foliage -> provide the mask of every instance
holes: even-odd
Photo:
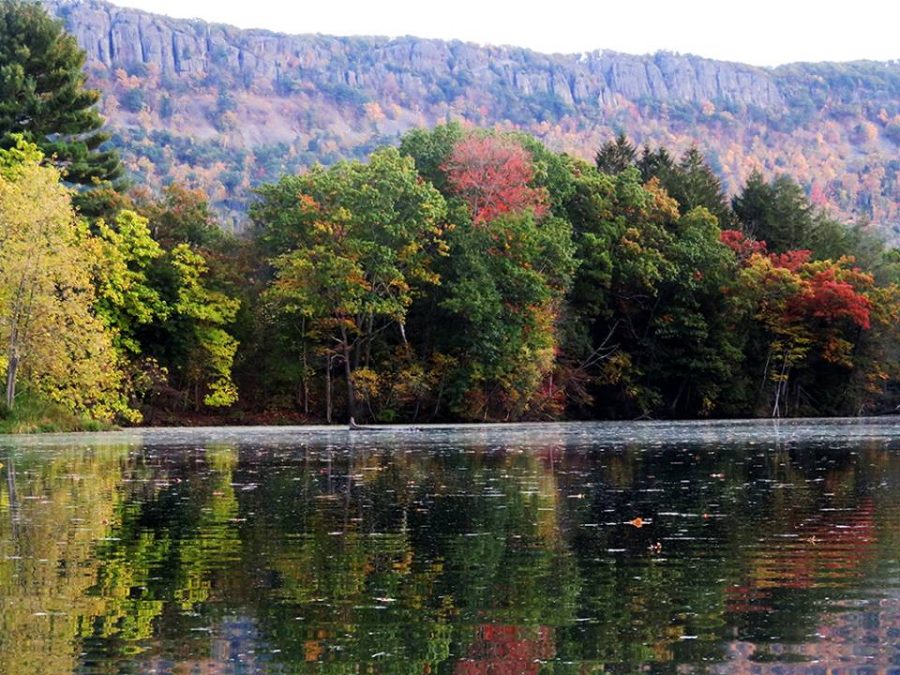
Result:
[[[705,208],[716,217],[718,224],[723,227],[731,223],[732,215],[721,182],[696,146],[691,146],[675,164],[668,152],[663,149],[652,151],[645,145],[641,159],[637,164],[645,181],[656,178],[669,195],[676,200],[684,213],[701,206]]]
[[[411,322],[423,340],[415,347],[425,360],[444,366],[436,377],[426,378],[433,386],[429,402],[435,414],[473,419],[549,418],[562,414],[564,392],[553,383],[560,313],[574,267],[570,222],[552,212],[572,180],[568,163],[533,141],[520,136],[463,132],[458,126],[450,125],[413,133],[403,140],[400,147],[414,156],[417,166],[425,166],[447,199],[453,224],[447,236],[448,255],[438,262],[443,283],[431,296],[413,307]],[[435,326],[456,325],[457,331],[436,331]]]
[[[608,141],[601,146],[596,155],[595,160],[596,167],[599,172],[612,175],[618,174],[635,165],[636,157],[636,148],[630,142],[624,132],[619,132],[614,140]]]
[[[90,185],[119,178],[123,171],[117,152],[99,148],[109,136],[99,131],[104,122],[94,107],[99,97],[99,91],[84,88],[87,77],[83,71],[86,57],[73,36],[66,33],[61,22],[50,18],[40,4],[24,0],[3,0],[0,4],[0,147],[9,148],[15,145],[18,136],[36,144],[61,171],[66,181],[81,185]]]
[[[735,261],[729,250],[719,242],[717,219],[702,206],[680,216],[678,203],[667,194],[655,176],[642,186],[640,173],[632,166],[613,176],[584,172],[570,208],[574,221],[580,264],[571,297],[571,308],[579,320],[569,337],[572,375],[588,383],[581,405],[598,406],[609,415],[618,409],[633,414],[649,414],[666,408],[671,415],[713,414],[721,403],[720,396],[741,357],[740,339],[733,326],[740,319],[732,298],[722,293],[722,287],[734,272]]]
[[[508,139],[470,134],[455,144],[447,160],[440,168],[445,173],[451,193],[462,199],[468,207],[474,224],[481,225],[506,214],[530,211],[539,217],[546,212],[546,191],[529,186],[533,179],[533,170],[530,156],[522,146]]]
[[[787,175],[780,175],[768,183],[759,172],[753,172],[741,193],[733,198],[732,203],[735,214],[743,230],[757,240],[765,242],[770,251],[779,252],[795,249],[808,249],[818,258],[838,257],[854,253],[853,232],[836,222],[826,213],[814,208],[799,185]]]
[[[852,258],[815,261],[808,250],[793,250],[782,253],[766,253],[764,246],[755,245],[749,256],[744,256],[737,286],[752,304],[756,322],[753,326],[748,364],[761,369],[763,384],[756,404],[766,406],[772,415],[798,414],[818,403],[819,409],[834,413],[851,410],[851,405],[867,405],[879,379],[887,379],[891,365],[871,352],[866,337],[873,327],[873,316],[878,323],[892,320],[898,309],[895,285],[878,288],[872,275],[856,267]],[[832,401],[834,394],[822,382],[864,380],[869,388],[867,392],[857,391],[854,398],[846,393]],[[750,247],[737,233],[728,233],[725,238],[733,249],[746,252]]]
[[[234,322],[240,304],[238,300],[209,288],[204,284],[203,279],[208,270],[205,259],[188,245],[181,243],[169,252],[168,261],[174,271],[177,285],[177,293],[173,307],[173,323],[190,325],[190,330],[180,329],[178,337],[183,344],[183,352],[181,369],[189,387],[194,390],[195,407],[199,407],[200,391],[204,391],[202,402],[209,407],[229,406],[238,400],[238,392],[230,376],[238,343],[225,327]]]
[[[6,377],[6,407],[15,408],[19,374],[23,375],[39,395],[79,413],[86,413],[99,420],[109,421],[118,416],[133,420],[137,418],[124,399],[124,377],[112,334],[94,312],[95,295],[89,272],[95,242],[84,224],[76,221],[69,192],[61,184],[58,170],[40,165],[42,156],[35,146],[20,139],[14,150],[0,150],[0,344],[4,345],[0,366]]]
[[[327,358],[326,368],[331,368],[333,344],[343,364],[347,390],[348,415],[353,417],[356,404],[353,370],[361,366],[368,367],[376,336],[395,326],[405,343],[406,311],[423,285],[435,285],[440,279],[431,268],[433,258],[444,253],[443,234],[446,205],[440,194],[417,176],[412,161],[390,148],[375,153],[368,164],[342,163],[329,170],[315,170],[303,176],[287,178],[261,190],[262,201],[253,209],[263,245],[274,255],[270,260],[277,273],[267,297],[284,312],[309,321],[312,334]]]
[[[384,421],[849,414],[884,411],[896,406],[900,376],[900,256],[860,223],[846,227],[818,206],[792,178],[753,175],[728,209],[721,185],[696,148],[676,159],[664,148],[637,153],[624,134],[602,146],[595,165],[553,151],[520,133],[487,132],[452,124],[411,133],[395,148],[374,151],[367,162],[346,161],[262,185],[251,209],[256,229],[244,240],[224,233],[203,194],[174,183],[158,196],[141,189],[124,196],[97,190],[97,213],[78,219],[57,169],[42,165],[42,152],[24,140],[0,153],[0,333],[10,412],[16,416],[17,392],[66,406],[75,420],[86,412],[103,421],[135,419],[135,407],[150,415],[232,408],[236,413],[332,421],[339,417]]]
[[[153,195],[143,192],[136,195],[136,207],[148,221],[153,239],[166,249],[170,249],[179,244],[184,243],[203,249],[213,249],[222,244],[226,236],[210,209],[208,200],[200,191],[186,189],[183,185],[175,183],[164,188],[160,199],[156,199]]]
[[[151,237],[146,219],[129,210],[123,210],[118,213],[114,226],[109,226],[102,220],[95,221],[96,236],[93,240],[97,248],[91,256],[95,266],[94,285],[97,290],[97,300],[94,308],[96,313],[115,333],[120,349],[133,355],[141,354],[141,346],[134,335],[138,327],[156,321],[165,320],[171,309],[160,296],[158,289],[151,287],[148,273],[152,266],[164,253],[156,240]]]
[[[457,414],[469,419],[512,419],[549,414],[557,401],[542,401],[541,390],[552,376],[557,345],[556,325],[563,296],[568,287],[574,265],[569,223],[554,217],[539,222],[531,211],[500,217],[478,225],[465,223],[452,232],[449,242],[451,251],[441,309],[448,313],[445,325],[455,325],[457,330],[438,339],[439,350],[452,354],[459,363],[452,376],[451,406]]]

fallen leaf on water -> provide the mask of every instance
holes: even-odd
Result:
[[[633,526],[636,528],[640,528],[644,526],[649,521],[645,521],[641,517],[638,517],[626,523]]]

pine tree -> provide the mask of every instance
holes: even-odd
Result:
[[[100,96],[98,91],[85,88],[86,76],[82,70],[86,56],[73,37],[65,32],[61,23],[51,18],[39,4],[20,0],[0,0],[0,148],[15,147],[17,135],[36,144],[47,157],[52,159],[68,183],[88,186],[117,179],[124,173],[116,151],[102,150],[101,146],[110,136],[99,131],[105,122],[93,107]]]
[[[636,158],[636,148],[629,141],[624,132],[620,132],[614,141],[608,141],[601,146],[595,157],[595,164],[599,172],[613,175],[620,173],[630,167],[634,166]]]
[[[660,149],[654,152],[645,146],[642,157],[637,164],[644,182],[657,177],[665,191],[678,202],[681,212],[686,213],[697,207],[704,207],[717,218],[720,227],[728,227],[733,219],[720,181],[696,147],[690,147],[676,164],[665,149]]]
[[[642,154],[636,165],[641,174],[642,181],[645,183],[654,177],[659,178],[660,182],[664,184],[669,181],[675,170],[675,162],[667,150],[663,146],[652,151],[649,145],[645,144],[643,147]]]
[[[767,183],[759,172],[753,172],[741,193],[732,199],[732,206],[739,221],[746,232],[757,239],[766,242],[768,250],[779,253],[798,248],[814,249],[815,214],[800,185],[788,176],[781,175]]]

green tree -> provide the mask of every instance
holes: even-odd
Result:
[[[645,182],[656,178],[669,195],[677,201],[682,212],[686,213],[697,207],[704,207],[715,216],[720,227],[726,227],[732,222],[733,216],[719,178],[714,173],[697,147],[693,146],[686,151],[678,162],[674,162],[668,152],[663,148],[653,151],[645,146],[642,156],[637,165]]]
[[[200,408],[200,402],[211,407],[230,406],[238,400],[238,394],[231,375],[238,344],[235,338],[228,332],[227,327],[234,322],[240,304],[238,300],[208,287],[203,278],[208,271],[205,258],[185,244],[180,244],[167,254],[167,261],[175,275],[177,289],[170,326],[175,343],[180,346],[180,357],[176,363],[182,377],[193,394],[195,408]]]
[[[643,346],[642,364],[648,381],[661,390],[669,416],[711,415],[721,409],[723,393],[735,399],[735,376],[743,359],[743,321],[747,312],[738,296],[724,291],[739,272],[736,257],[721,241],[716,217],[703,207],[696,207],[678,219],[675,236],[664,253],[674,266],[672,276],[657,287],[657,309],[653,314]]]
[[[666,148],[660,147],[655,150],[651,149],[649,145],[645,144],[642,149],[641,157],[636,161],[636,166],[639,170],[644,181],[648,181],[653,177],[661,177],[670,175],[675,169],[675,161]]]
[[[836,221],[825,212],[814,207],[799,184],[787,175],[779,175],[767,183],[760,172],[753,172],[741,193],[732,198],[733,209],[745,233],[760,241],[765,241],[769,251],[779,253],[797,249],[810,250],[817,259],[836,259],[844,255],[860,254],[874,263],[879,257],[880,246],[859,228],[851,229]]]
[[[105,420],[120,416],[135,419],[135,414],[127,406],[122,395],[123,377],[111,333],[95,313],[95,295],[89,272],[94,248],[91,235],[84,224],[76,220],[69,191],[61,185],[58,170],[40,165],[44,157],[36,147],[21,140],[16,148],[0,151],[0,339],[4,345],[0,368],[6,377],[6,406],[14,407],[20,373],[43,395],[74,411]]]
[[[439,125],[431,129],[417,129],[409,132],[401,139],[400,150],[402,155],[413,157],[417,171],[425,179],[446,196],[450,193],[446,175],[441,168],[449,159],[454,147],[465,136],[465,132],[460,124],[455,121],[445,125]]]
[[[61,22],[51,18],[39,3],[20,0],[1,0],[0,5],[0,147],[14,147],[17,134],[38,145],[46,156],[61,170],[67,182],[86,186],[117,179],[123,174],[123,168],[115,151],[100,149],[109,136],[100,131],[104,121],[94,108],[100,92],[85,88],[86,76],[82,70],[86,55],[78,46],[74,37],[65,33]]]
[[[605,142],[596,153],[595,162],[598,171],[606,174],[615,175],[635,165],[637,155],[635,146],[631,144],[624,132],[619,132],[614,140]]]
[[[326,353],[328,375],[332,356],[337,356],[343,362],[349,417],[356,413],[357,380],[370,376],[375,339],[393,326],[403,343],[407,343],[406,314],[419,288],[439,282],[430,264],[435,256],[444,252],[443,233],[446,205],[440,194],[417,175],[411,159],[402,157],[396,149],[384,149],[373,154],[368,164],[353,162],[340,164],[330,169],[315,169],[302,176],[289,177],[259,190],[262,198],[253,211],[262,245],[269,251],[276,275],[267,295],[280,310],[307,321]]]
[[[576,189],[571,158],[553,153],[527,135],[465,131],[456,124],[408,133],[400,148],[414,157],[419,170],[442,191],[449,205],[448,255],[436,262],[443,283],[411,307],[410,320],[421,338],[419,347],[434,386],[431,401],[432,414],[469,419],[502,419],[554,417],[562,413],[564,389],[556,385],[557,356],[566,295],[574,268],[572,234],[565,204]],[[442,330],[451,324],[456,330]]]
[[[714,413],[724,387],[742,358],[740,332],[733,329],[740,316],[731,297],[721,290],[736,273],[736,257],[721,241],[716,218],[702,206],[680,216],[678,203],[667,193],[655,176],[642,185],[638,169],[632,167],[614,176],[582,168],[576,171],[576,190],[566,206],[574,228],[578,267],[569,300],[572,317],[565,346],[571,402],[583,414],[660,414],[687,416]]]
[[[755,239],[765,242],[769,251],[780,252],[800,248],[808,248],[813,227],[812,208],[798,184],[785,174],[768,183],[760,172],[754,170],[741,192],[732,199],[732,207],[745,233]]]
[[[122,352],[131,356],[139,356],[143,349],[135,335],[140,326],[166,319],[172,309],[163,301],[158,289],[154,288],[149,276],[153,265],[165,252],[151,236],[147,220],[129,209],[118,212],[114,225],[108,225],[101,219],[93,225],[98,234],[94,239],[96,249],[91,257],[94,263],[94,284],[97,292],[96,313],[115,332],[117,344]]]
[[[215,218],[203,192],[188,189],[174,182],[163,190],[161,197],[157,199],[145,193],[139,194],[136,198],[135,209],[147,218],[153,238],[164,248],[168,250],[183,242],[203,250],[218,250],[225,242],[227,236]]]
[[[552,380],[558,341],[558,321],[564,295],[569,286],[574,266],[571,227],[567,221],[554,217],[539,220],[530,211],[502,216],[477,226],[468,223],[455,228],[448,239],[452,253],[447,262],[440,307],[446,313],[439,325],[456,326],[439,337],[440,351],[453,355],[459,364],[452,378],[451,406],[455,413],[469,419],[518,419],[524,415],[537,416],[558,414]]]

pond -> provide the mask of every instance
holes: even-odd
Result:
[[[900,419],[855,421],[555,424],[348,431],[332,428],[137,430],[113,433],[0,438],[0,673],[291,672],[489,673],[678,672],[900,672]]]

